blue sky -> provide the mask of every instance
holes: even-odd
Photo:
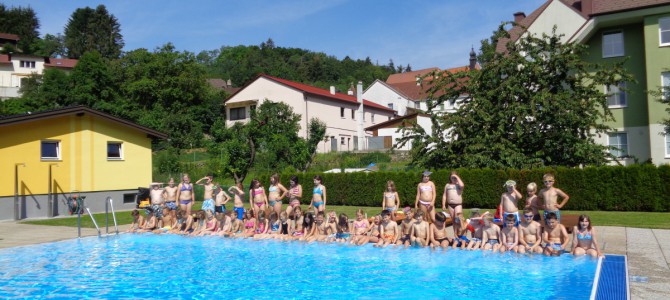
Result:
[[[501,22],[512,20],[514,12],[521,11],[529,14],[546,0],[431,0],[377,1],[355,0],[330,0],[326,1],[286,0],[265,1],[257,0],[234,1],[196,0],[192,1],[158,0],[70,1],[0,0],[7,6],[33,7],[40,21],[40,35],[62,33],[69,18],[74,10],[88,6],[94,8],[100,4],[105,5],[110,13],[116,16],[120,23],[126,51],[141,48],[153,49],[171,41],[177,49],[195,52],[217,49],[222,46],[257,45],[271,37],[277,46],[302,48],[343,58],[347,55],[354,59],[369,57],[380,64],[387,64],[391,58],[396,64],[411,65],[414,70],[432,67],[448,68],[467,65],[471,45],[477,52],[481,40],[489,37]]]

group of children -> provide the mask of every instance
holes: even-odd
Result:
[[[243,201],[245,194],[240,183],[227,189],[232,197],[225,193],[219,185],[214,183],[211,174],[195,182],[204,186],[204,200],[202,209],[194,214],[190,214],[190,206],[179,208],[169,204],[169,192],[157,184],[153,185],[150,193],[152,206],[145,219],[136,209],[131,213],[134,220],[129,232],[169,233],[198,236],[207,235],[261,239],[297,240],[308,242],[344,242],[359,245],[371,243],[381,248],[390,245],[440,248],[481,249],[495,252],[540,253],[547,255],[559,255],[565,252],[570,240],[566,229],[560,222],[560,209],[567,203],[569,196],[559,189],[555,188],[553,175],[547,173],[543,178],[546,187],[538,193],[535,183],[528,184],[528,197],[521,219],[517,203],[523,197],[516,189],[516,183],[510,180],[505,183],[506,192],[502,194],[500,202],[501,220],[495,218],[488,212],[481,214],[475,211],[469,219],[464,218],[462,207],[462,194],[465,184],[454,171],[445,187],[442,202],[443,211],[437,213],[434,207],[436,195],[435,185],[430,179],[430,172],[426,171],[417,187],[417,194],[414,209],[406,208],[399,214],[400,198],[392,181],[388,181],[383,196],[381,213],[368,219],[363,210],[358,210],[353,221],[346,214],[333,211],[326,212],[326,189],[320,176],[315,176],[312,199],[306,213],[301,209],[302,188],[296,176],[291,177],[288,189],[282,185],[277,174],[272,175],[268,195],[258,180],[254,179],[248,192],[248,199],[251,209],[245,210]],[[578,255],[602,256],[589,217],[583,214],[573,230],[572,253]],[[183,180],[175,189],[182,192],[190,192],[189,197],[193,197],[193,187],[187,175],[183,175]],[[234,210],[226,210],[225,205],[232,199],[234,203]],[[539,209],[544,209],[544,224],[540,223]],[[282,201],[288,197],[288,206],[282,211]],[[453,235],[447,230],[451,220]],[[170,178],[169,186],[174,187],[174,180]]]

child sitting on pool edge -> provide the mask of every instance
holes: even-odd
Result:
[[[569,237],[566,229],[563,225],[559,223],[556,214],[552,213],[548,213],[545,220],[547,224],[542,235],[542,239],[545,244],[544,253],[545,255],[558,256],[562,254],[566,248],[569,241]]]

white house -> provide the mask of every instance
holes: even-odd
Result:
[[[60,68],[66,70],[71,70],[77,64],[78,60],[73,59],[53,58],[31,55],[22,54],[0,54],[0,99],[12,98],[19,97],[19,90],[23,83],[21,82],[32,74],[42,74],[46,68]]]
[[[423,129],[427,134],[432,134],[432,124],[429,116],[424,114],[417,113],[413,113],[408,115],[399,117],[394,119],[367,127],[365,130],[371,132],[373,136],[384,140],[384,148],[391,148],[391,146],[397,146],[398,140],[403,136],[403,132],[398,130],[402,126],[409,127],[415,124]],[[409,143],[401,147],[395,148],[399,150],[411,150],[412,145]]]
[[[372,133],[363,131],[365,127],[389,120],[396,114],[394,110],[367,100],[363,100],[362,93],[362,86],[359,82],[358,95],[354,96],[338,93],[331,87],[331,91],[300,83],[262,74],[228,98],[225,102],[227,118],[226,126],[231,126],[236,122],[248,122],[250,118],[250,111],[265,100],[276,102],[283,102],[292,107],[294,112],[302,116],[299,136],[306,138],[309,121],[313,118],[318,118],[327,125],[326,135],[327,139],[319,144],[317,150],[319,152],[360,150],[367,149],[367,138],[372,136]]]
[[[385,82],[377,79],[363,92],[363,97],[377,104],[386,106],[391,109],[396,110],[398,115],[403,116],[407,114],[407,107],[414,107],[414,101],[404,94]]]

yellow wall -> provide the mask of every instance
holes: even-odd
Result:
[[[135,189],[140,186],[147,186],[151,181],[151,139],[143,132],[125,125],[87,114],[83,116],[67,116],[0,127],[0,197],[14,195],[15,163],[26,163],[25,167],[18,166],[19,182],[19,195],[29,195],[48,194],[48,173],[50,164],[59,164],[52,167],[53,193],[69,193],[73,191],[89,192],[98,191]],[[41,140],[60,140],[60,161],[41,160]],[[122,142],[122,160],[107,160],[107,146],[107,142]]]

